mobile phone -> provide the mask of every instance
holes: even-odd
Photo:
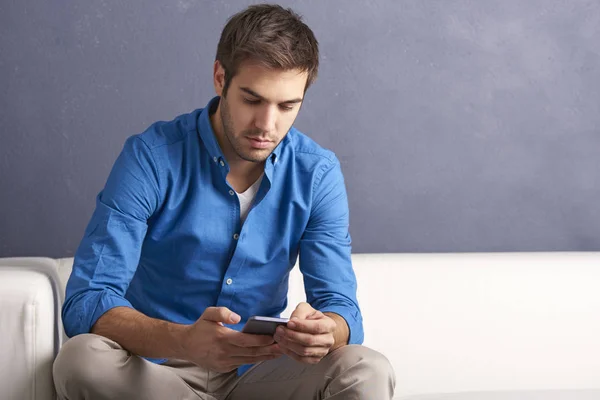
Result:
[[[256,334],[268,335],[273,336],[278,326],[287,324],[288,320],[287,318],[264,317],[262,316],[253,316],[248,319],[242,330],[243,333]]]

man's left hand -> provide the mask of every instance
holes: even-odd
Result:
[[[323,357],[327,355],[335,343],[334,333],[337,326],[336,322],[331,318],[319,311],[314,309],[310,304],[302,302],[298,305],[292,314],[286,327],[281,326],[277,328],[274,338],[283,353],[297,361],[310,364],[317,364]]]

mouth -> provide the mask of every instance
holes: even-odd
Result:
[[[257,138],[250,137],[246,137],[250,143],[252,147],[253,147],[257,149],[264,149],[270,147],[270,146],[272,142],[271,141]]]

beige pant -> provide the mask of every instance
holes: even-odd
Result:
[[[381,354],[364,346],[352,345],[342,347],[331,353],[315,365],[301,364],[285,356],[257,364],[239,378],[236,371],[228,373],[218,373],[181,360],[170,360],[161,365],[150,362],[125,350],[116,342],[95,334],[82,334],[68,340],[61,349],[53,367],[54,380],[59,399],[73,400],[82,399],[193,399],[217,400],[286,399],[363,399],[376,400],[393,398],[395,376],[389,361]]]

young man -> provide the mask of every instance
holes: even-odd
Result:
[[[60,399],[311,399],[390,399],[393,395],[395,377],[386,357],[361,345],[363,338],[362,318],[356,298],[356,280],[351,266],[348,206],[342,173],[337,158],[292,127],[307,89],[318,74],[318,44],[312,32],[295,13],[277,6],[252,6],[231,18],[222,33],[214,66],[214,84],[217,95],[203,108],[169,122],[157,122],[143,133],[128,139],[97,199],[96,208],[76,254],[63,308],[63,323],[70,340],[65,343],[54,364],[54,381]],[[299,254],[308,302],[297,305],[286,327],[280,327],[274,337],[239,332],[250,316],[278,316],[287,307],[287,278]]]

